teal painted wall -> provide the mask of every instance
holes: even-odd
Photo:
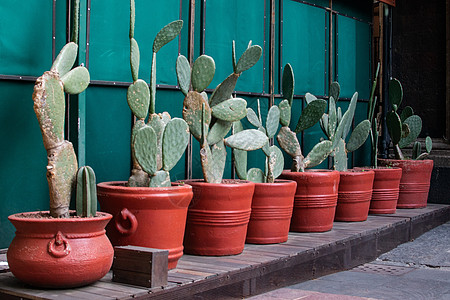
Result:
[[[50,67],[55,56],[66,42],[66,1],[11,0],[0,2],[0,137],[0,180],[0,192],[3,198],[0,202],[0,248],[7,248],[13,236],[14,229],[7,219],[8,215],[19,212],[48,209],[48,189],[45,175],[47,160],[31,98],[35,79]],[[130,152],[129,145],[132,117],[126,102],[126,90],[131,81],[128,32],[129,20],[129,2],[124,0],[91,1],[89,22],[87,22],[86,0],[81,0],[81,32],[89,34],[89,46],[85,43],[87,36],[80,37],[81,62],[89,68],[92,82],[90,87],[81,96],[68,98],[69,116],[66,135],[75,145],[83,162],[95,168],[98,181],[127,180],[130,170]],[[237,95],[247,100],[248,106],[256,110],[258,98],[264,119],[269,105],[270,0],[231,1],[208,0],[196,2],[195,18],[194,59],[203,53],[214,57],[217,69],[214,79],[209,88],[213,88],[232,72],[231,55],[231,42],[236,39],[236,55],[242,54],[250,40],[263,48],[263,57],[253,68],[242,75],[237,84]],[[285,63],[291,63],[295,71],[296,84],[292,123],[293,128],[304,104],[303,95],[307,92],[327,96],[329,56],[328,50],[329,22],[328,0],[308,1],[276,0],[276,15],[274,76],[275,104],[280,102],[280,73]],[[136,0],[136,24],[135,37],[140,46],[141,60],[140,77],[148,82],[150,76],[151,48],[154,37],[160,28],[172,20],[182,18],[185,23],[181,36],[163,48],[157,55],[157,112],[167,111],[174,117],[181,117],[183,95],[176,87],[175,61],[179,53],[187,56],[188,40],[189,0],[152,1]],[[368,99],[370,83],[371,1],[333,0],[333,25],[335,66],[334,75],[341,85],[344,99],[357,91],[362,99]],[[306,154],[323,135],[317,124],[306,131],[300,139]],[[249,154],[249,167],[263,167],[265,158],[261,150]],[[202,176],[199,166],[198,143],[194,141],[192,174],[195,179]],[[185,179],[185,163],[183,158],[172,171],[172,180]],[[370,149],[367,144],[355,156],[355,163],[362,165],[367,164],[366,155]],[[357,108],[357,120],[363,120],[368,105],[362,101]],[[231,153],[228,152],[225,177],[231,177]],[[290,168],[290,157],[285,158],[285,167]],[[340,105],[346,106],[349,100],[343,99]],[[244,127],[251,128],[250,124],[244,120]],[[328,168],[326,161],[319,167]]]

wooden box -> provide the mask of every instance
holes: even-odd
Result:
[[[116,246],[114,249],[114,259],[112,267],[113,273],[112,281],[123,283],[147,287],[149,288],[167,285],[168,269],[168,251],[165,250],[133,246]]]

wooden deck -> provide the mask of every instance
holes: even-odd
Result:
[[[356,223],[335,222],[333,230],[323,233],[290,233],[288,241],[282,244],[264,245],[255,245],[247,244],[243,253],[235,256],[211,257],[184,255],[179,262],[176,269],[169,271],[169,282],[166,287],[147,289],[129,285],[115,283],[111,282],[111,272],[98,282],[83,288],[59,290],[41,290],[32,288],[16,280],[13,275],[0,265],[0,299],[134,299],[228,299],[245,297],[346,269],[371,261],[381,254],[417,237],[427,231],[450,220],[450,206],[446,205],[429,204],[427,208],[410,210],[399,209],[396,214],[383,216],[370,215],[367,221]],[[5,255],[0,252],[0,261],[5,261]]]

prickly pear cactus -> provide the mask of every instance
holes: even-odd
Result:
[[[88,85],[90,80],[88,70],[82,66],[72,69],[72,67],[76,60],[78,47],[76,43],[70,42],[63,47],[53,64],[50,71],[45,72],[42,76],[38,78],[34,87],[34,92],[32,97],[34,102],[34,108],[42,133],[44,145],[47,151],[48,160],[47,171],[47,180],[49,185],[50,199],[50,214],[54,217],[60,218],[69,217],[69,206],[72,192],[78,167],[77,160],[72,144],[64,139],[65,107],[65,92],[71,94],[78,94],[85,90]]]
[[[432,142],[430,137],[426,138],[426,153],[421,153],[420,143],[416,141],[422,129],[422,120],[418,115],[414,115],[414,111],[410,106],[406,106],[399,116],[398,110],[403,98],[403,90],[400,81],[394,78],[390,80],[389,87],[389,100],[392,110],[386,114],[386,123],[393,146],[396,159],[405,159],[405,158],[401,149],[407,147],[414,142],[412,159],[425,159],[429,154],[432,147]]]
[[[372,86],[371,93],[369,99],[369,103],[368,107],[367,118],[371,123],[371,127],[369,133],[371,144],[371,165],[377,169],[378,140],[378,124],[377,119],[375,116],[375,110],[377,101],[377,97],[373,95],[375,95],[375,91],[377,84],[378,77],[380,68],[380,63],[378,63],[377,68]]]
[[[332,153],[334,170],[345,171],[348,169],[348,153],[354,151],[364,144],[369,134],[371,124],[369,120],[364,120],[357,125],[346,142],[347,136],[350,131],[354,117],[357,103],[358,94],[356,91],[352,97],[350,103],[346,112],[342,115],[341,110],[336,108],[336,104],[339,99],[340,90],[340,86],[338,82],[333,82],[330,87],[330,94],[328,106],[328,112],[323,115],[320,121],[320,123],[322,130],[332,145]],[[316,97],[308,93],[308,99],[313,99]]]
[[[294,132],[289,127],[291,116],[291,112],[294,90],[294,74],[290,64],[286,64],[284,68],[282,80],[282,89],[284,100],[279,105],[280,117],[279,121],[282,126],[277,136],[277,140],[280,146],[286,153],[292,157],[293,163],[290,171],[297,172],[304,172],[306,168],[317,166],[328,157],[332,150],[330,141],[323,141],[314,146],[305,158],[302,153],[301,147],[296,134],[311,127],[319,121],[324,113],[326,106],[326,101],[315,98],[307,98],[307,105],[301,114]]]
[[[221,183],[226,161],[226,146],[233,148],[235,152],[242,154],[236,156],[246,159],[242,153],[262,148],[269,141],[265,134],[257,130],[238,130],[225,139],[233,124],[246,116],[247,112],[247,104],[245,100],[240,98],[234,98],[232,95],[238,79],[242,72],[252,67],[259,59],[262,53],[262,47],[249,45],[238,61],[236,62],[234,41],[233,43],[233,73],[215,88],[209,100],[204,90],[211,82],[215,73],[215,64],[213,59],[206,55],[202,55],[196,59],[191,70],[188,60],[183,56],[179,56],[176,67],[178,83],[182,92],[185,96],[183,107],[183,118],[189,126],[189,131],[200,144],[200,156],[204,180],[209,183]],[[188,91],[191,85],[193,90]]]
[[[133,82],[129,87],[127,93],[127,102],[133,114],[137,120],[132,128],[131,145],[133,164],[133,170],[128,182],[128,186],[139,187],[166,187],[171,185],[169,172],[176,164],[182,156],[187,146],[189,139],[189,129],[187,124],[183,119],[177,118],[172,119],[166,111],[161,114],[155,114],[156,88],[156,54],[162,47],[174,39],[180,32],[183,24],[181,20],[171,22],[160,30],[154,39],[153,46],[150,89],[145,81],[139,78],[139,65],[140,57],[138,44],[134,37],[135,9],[135,2],[130,0],[130,63]],[[148,123],[144,121],[148,115]]]

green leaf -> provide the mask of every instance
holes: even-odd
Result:
[[[309,103],[303,111],[301,115],[300,116],[297,126],[294,132],[298,133],[306,129],[311,127],[317,123],[321,118],[326,108],[326,101],[324,100],[318,99],[320,100],[315,100]]]
[[[174,39],[180,32],[183,26],[183,21],[181,20],[177,20],[168,24],[161,29],[156,36],[153,43],[153,52],[156,53],[165,45]]]

